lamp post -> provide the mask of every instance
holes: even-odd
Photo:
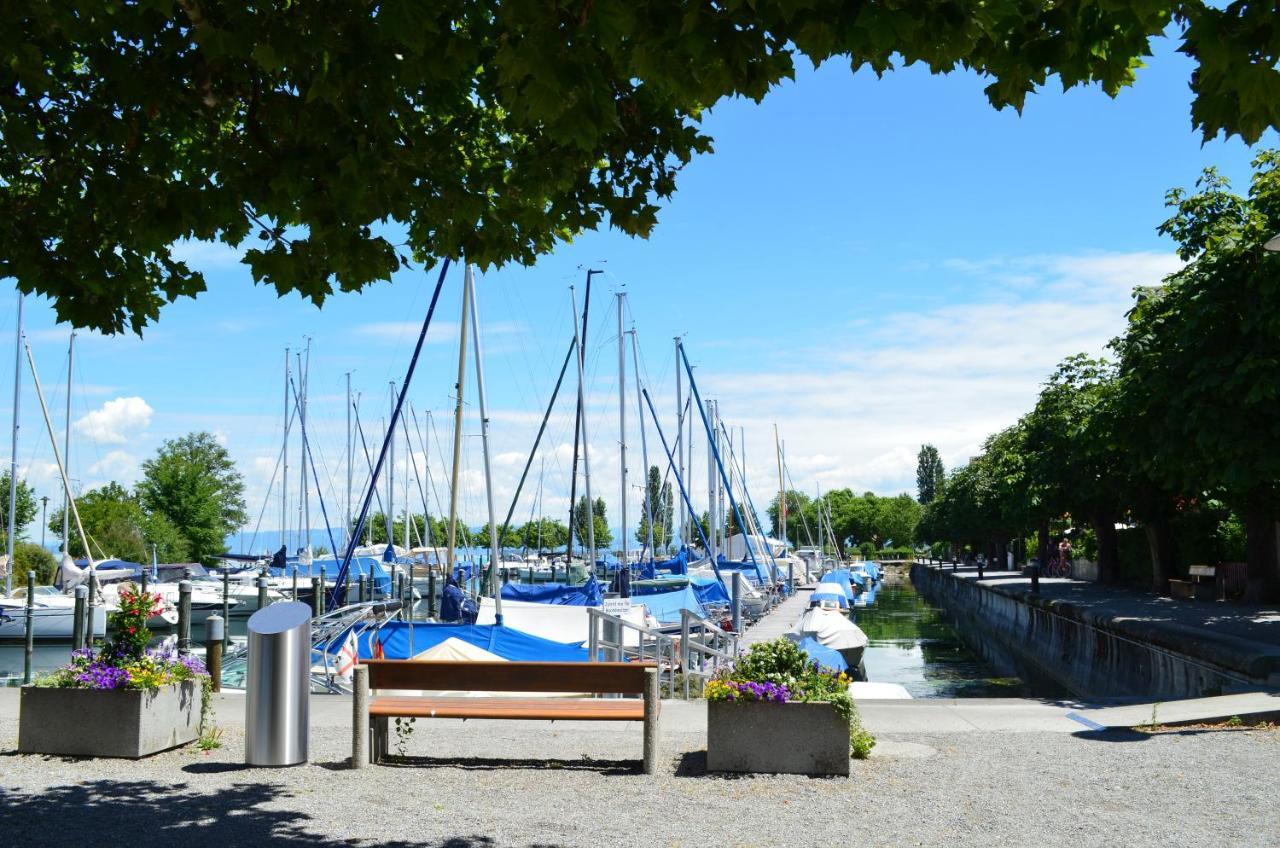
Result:
[[[42,504],[42,515],[41,526],[42,530],[41,543],[41,547],[45,548],[45,534],[47,527],[46,513],[47,511],[47,504],[49,500],[49,496],[42,496],[41,500]]]

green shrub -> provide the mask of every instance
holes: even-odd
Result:
[[[37,544],[26,542],[17,542],[14,547],[14,558],[13,581],[15,586],[25,585],[27,571],[35,571],[37,584],[48,585],[54,583],[59,563],[51,553]]]

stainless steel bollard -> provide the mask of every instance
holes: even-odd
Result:
[[[179,582],[178,631],[178,652],[182,655],[188,655],[191,651],[191,599],[192,585],[189,580],[183,580]]]
[[[72,651],[80,650],[84,645],[85,622],[85,615],[88,593],[88,588],[83,585],[75,586],[74,595],[74,612],[72,644]]]
[[[732,571],[731,601],[732,605],[732,624],[734,632],[738,633],[742,632],[741,606],[742,598],[742,583],[744,579],[739,571]]]
[[[311,635],[311,608],[300,602],[275,603],[257,612],[248,620],[248,662],[246,678],[246,764],[253,766],[289,766],[306,763],[308,756]]]

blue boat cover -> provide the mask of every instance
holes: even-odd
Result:
[[[501,592],[502,598],[507,600],[559,605],[578,606],[601,606],[603,602],[603,592],[599,582],[592,577],[585,584],[578,586],[560,583],[528,584],[509,583],[503,586]]]
[[[810,600],[811,604],[823,601],[837,601],[841,609],[846,609],[849,607],[849,600],[842,591],[839,595],[833,592],[820,592],[816,591],[811,594]]]
[[[636,600],[647,607],[651,615],[663,624],[679,623],[681,619],[681,610],[686,609],[699,616],[705,618],[707,614],[692,586],[687,586],[679,590],[668,592],[644,595]]]
[[[856,592],[852,586],[856,585],[860,587],[865,586],[867,579],[864,574],[852,572],[847,569],[834,569],[826,573],[820,578],[819,583],[826,582],[838,583],[845,588],[847,600],[851,601],[855,598]]]
[[[295,568],[300,580],[320,577],[323,568],[326,579],[336,578],[342,561],[331,558],[314,558],[310,564],[300,563],[290,563],[285,567],[273,567],[269,569],[271,575],[279,577],[291,577]],[[391,591],[390,576],[380,561],[372,557],[353,557],[350,562],[349,573],[352,583],[356,582],[360,576],[372,577],[375,592],[388,595]]]
[[[690,578],[690,584],[699,601],[704,605],[731,604],[731,599],[723,583],[714,577],[707,575],[695,575]]]
[[[688,573],[689,552],[687,546],[683,546],[675,558],[659,562],[653,561],[645,564],[641,571],[641,576],[645,579],[655,579],[659,572],[666,572],[677,575],[683,575]]]
[[[841,654],[836,650],[823,645],[812,637],[806,637],[798,643],[798,646],[808,654],[810,658],[821,666],[830,670],[842,672],[848,670],[848,664]]]
[[[383,656],[389,659],[410,659],[410,630],[412,630],[412,649],[415,655],[431,648],[450,638],[457,638],[511,661],[542,661],[587,662],[589,655],[585,649],[541,638],[510,627],[494,625],[414,623],[392,621],[384,624],[376,632]],[[356,636],[360,659],[371,659],[374,653],[372,641],[375,631],[366,628]],[[344,637],[330,641],[332,653],[340,652]]]
[[[742,571],[745,577],[754,581],[753,585],[760,585],[768,580],[766,568],[757,554],[756,563],[749,560],[743,561],[728,561],[724,554],[719,554],[717,560],[718,567],[722,570],[726,569]]]

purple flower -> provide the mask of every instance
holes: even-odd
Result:
[[[86,688],[105,690],[119,689],[123,687],[129,682],[129,675],[124,669],[94,661],[82,671],[76,675],[76,681]]]
[[[178,656],[178,661],[189,672],[194,675],[203,675],[208,673],[205,664],[200,658],[190,655]]]

